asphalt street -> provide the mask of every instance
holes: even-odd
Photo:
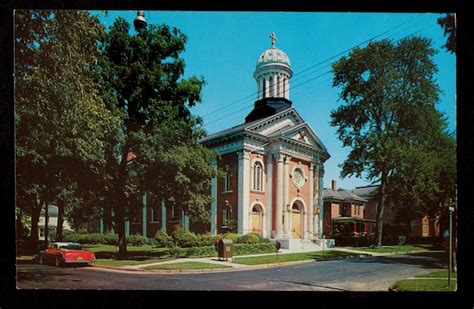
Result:
[[[139,271],[112,270],[95,267],[75,267],[57,268],[52,266],[33,264],[25,264],[17,265],[17,288],[22,289],[93,289],[116,290],[170,290],[229,291],[241,290],[250,291],[382,291],[387,291],[389,286],[398,280],[435,271],[446,266],[444,253],[427,252],[422,254],[400,255],[377,257],[362,257],[329,261],[320,261],[294,265],[260,268],[247,270],[184,274],[176,273],[158,273]]]

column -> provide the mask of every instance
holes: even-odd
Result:
[[[248,232],[249,226],[249,180],[250,161],[249,163],[250,155],[250,151],[244,149],[238,153],[238,233],[243,235]]]
[[[147,194],[145,191],[142,196],[142,236],[147,237]]]
[[[161,230],[165,232],[167,231],[167,229],[166,225],[167,221],[166,208],[164,200],[162,200],[161,203]]]
[[[283,212],[282,214],[283,208],[283,160],[284,156],[282,154],[278,154],[277,157],[277,183],[276,192],[277,196],[276,205],[276,237],[280,239],[283,235],[282,218]]]
[[[318,206],[320,210],[319,213],[319,220],[318,225],[319,223],[318,229],[319,227],[318,233],[320,238],[322,238],[323,232],[324,217],[323,196],[322,192],[323,190],[323,183],[324,169],[322,163],[321,163],[319,171],[318,184]]]
[[[313,213],[314,203],[314,164],[310,162],[309,175],[309,195],[308,216],[308,234],[309,234],[306,238],[314,238],[314,228],[313,224],[314,220],[314,211]]]
[[[130,221],[127,219],[126,218],[125,225],[125,236],[129,236],[130,234]]]
[[[210,220],[211,226],[211,234],[213,235],[217,235],[217,178],[215,174],[214,176],[211,180],[211,196],[213,200],[212,199],[211,206]],[[212,167],[215,173],[217,170],[217,161],[213,159],[212,163]]]
[[[289,204],[289,161],[290,157],[289,156],[285,156],[284,163],[284,170],[283,187],[284,201],[284,208],[285,226],[284,233],[286,237],[290,238],[291,234],[290,229],[290,214],[287,208]],[[291,210],[291,206],[290,204],[290,208]]]
[[[183,210],[182,213],[182,221],[181,219],[183,227],[185,230],[189,230],[189,217]]]
[[[269,90],[270,92],[269,82],[266,77],[262,78],[264,79],[264,84],[263,82],[264,88],[265,98],[269,97]]]
[[[99,219],[99,232],[102,234],[104,234],[104,224],[103,219],[101,216]]]
[[[273,156],[274,155],[270,154],[267,156],[266,177],[267,175],[266,184],[266,193],[267,197],[266,212],[266,226],[267,228],[266,235],[263,236],[266,237],[270,238],[272,235],[272,215],[273,209],[272,205],[273,205],[272,195],[273,183]]]
[[[289,100],[290,99],[289,92],[289,82],[288,78],[285,78],[285,88],[286,92],[285,94],[285,98]]]
[[[285,78],[283,74],[279,74],[280,83],[279,84],[279,89],[280,97],[285,97],[285,95],[283,91],[284,87],[283,86],[284,82],[284,78]]]

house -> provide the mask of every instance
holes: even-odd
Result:
[[[58,217],[58,207],[54,205],[49,205],[48,208],[48,223],[49,235],[50,235],[54,236],[50,233],[55,233],[57,227]],[[45,240],[45,211],[43,208],[40,213],[40,215],[38,223],[38,230],[39,240]],[[68,221],[64,218],[63,225],[63,230],[67,230],[71,231],[73,230],[70,225]]]
[[[332,180],[331,188],[324,188],[323,191],[324,213],[323,226],[324,224],[324,235],[335,237],[343,236],[358,237],[369,235],[373,235],[375,230],[375,221],[372,217],[367,217],[367,212],[366,208],[369,201],[362,197],[348,190],[340,189],[336,189],[336,181]]]
[[[439,227],[438,218],[432,218],[426,215],[416,217],[411,220],[411,234],[407,235],[407,227],[402,223],[398,223],[395,219],[395,206],[389,207],[386,206],[383,214],[383,235],[389,237],[397,237],[401,235],[412,237],[439,237]],[[376,219],[376,215],[378,200],[376,196],[378,185],[372,185],[366,186],[357,187],[351,192],[367,200],[366,209],[366,218],[374,220]]]

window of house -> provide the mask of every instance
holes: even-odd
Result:
[[[252,189],[256,191],[263,191],[263,167],[261,163],[262,162],[256,161],[253,167],[253,185]]]
[[[158,222],[159,220],[159,215],[158,208],[151,208],[151,222]]]
[[[226,174],[224,178],[224,192],[231,191],[232,189],[232,175],[230,169],[228,165],[226,165],[225,171],[226,169]]]

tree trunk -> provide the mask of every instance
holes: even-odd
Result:
[[[63,201],[59,199],[57,203],[58,210],[58,214],[56,232],[56,241],[62,241],[63,239],[63,233],[64,213],[64,201]]]
[[[380,188],[379,195],[380,193],[380,198],[379,202],[377,206],[376,221],[376,237],[375,241],[376,241],[375,245],[378,247],[382,247],[382,243],[383,221],[383,214],[385,203],[385,192],[386,180],[387,176],[385,171],[382,171],[381,183]]]
[[[30,239],[31,249],[35,252],[37,252],[38,248],[39,238],[39,232],[38,234],[39,229],[38,224],[39,226],[39,221],[41,209],[41,204],[34,203],[37,204],[33,207],[31,217],[31,226]]]
[[[122,159],[118,169],[120,169],[118,175],[119,179],[117,179],[116,184],[117,184],[115,192],[117,197],[115,208],[115,221],[117,225],[118,242],[119,252],[119,258],[123,258],[127,256],[127,247],[125,229],[125,221],[126,211],[125,207],[129,203],[125,194],[126,186],[126,182],[128,175],[127,168],[128,146],[126,145],[122,153]]]

